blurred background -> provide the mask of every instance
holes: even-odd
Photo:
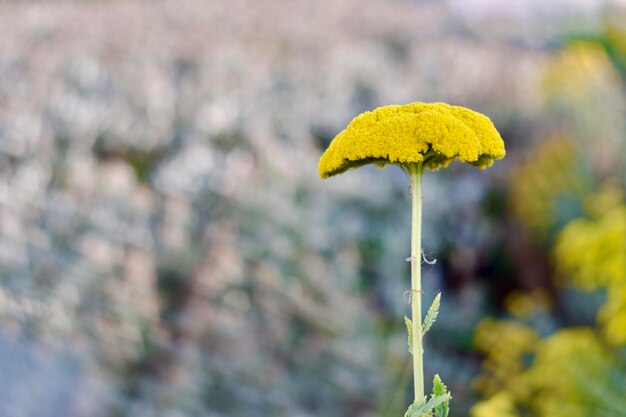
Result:
[[[549,417],[626,416],[626,2],[591,0],[524,1],[472,0],[192,0],[6,1],[0,2],[0,415],[10,417],[198,416],[221,417],[402,416],[412,398],[412,377],[403,318],[408,313],[410,205],[407,179],[400,169],[369,166],[322,182],[317,175],[317,160],[330,141],[356,114],[385,104],[440,100],[489,114],[505,140],[508,156],[485,172],[458,164],[424,177],[424,249],[435,265],[424,264],[425,303],[443,290],[441,316],[425,340],[427,387],[437,371],[453,393],[451,417]]]

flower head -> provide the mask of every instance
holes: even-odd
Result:
[[[323,179],[343,172],[349,169],[370,163],[375,163],[383,166],[388,163],[403,165],[422,162],[424,167],[433,170],[448,166],[451,161],[456,158],[482,168],[490,166],[494,160],[503,158],[505,154],[504,142],[488,117],[463,107],[450,105],[443,103],[427,103],[415,102],[410,104],[384,106],[358,116],[340,133],[335,137],[319,161],[319,174]]]

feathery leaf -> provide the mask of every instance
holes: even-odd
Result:
[[[423,323],[422,326],[422,335],[424,335],[432,326],[436,320],[438,315],[440,305],[441,293],[438,293],[429,308]]]
[[[404,318],[408,333],[408,350],[412,355],[413,353],[413,332],[412,321],[405,314]]]

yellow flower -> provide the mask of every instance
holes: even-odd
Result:
[[[476,404],[471,410],[471,417],[518,417],[519,415],[516,410],[513,397],[507,391],[501,391],[491,397]]]
[[[558,236],[554,252],[558,275],[571,279],[575,285],[584,290],[593,290],[599,287],[606,287],[606,301],[598,313],[598,320],[604,326],[603,331],[607,341],[612,344],[621,346],[626,345],[626,204],[613,209],[598,219],[577,219],[568,224]]]
[[[593,329],[584,327],[562,329],[545,339],[539,340],[536,332],[520,323],[504,320],[486,319],[477,327],[476,338],[477,348],[488,355],[482,366],[483,373],[476,382],[488,382],[491,389],[485,390],[486,385],[479,387],[486,399],[476,404],[471,411],[471,417],[496,417],[517,416],[517,406],[522,406],[538,417],[581,417],[589,415],[589,407],[609,397],[612,382],[607,376],[610,370],[617,365],[616,359],[598,337]],[[529,368],[524,367],[522,361],[533,361]],[[615,404],[616,409],[620,409],[621,404]]]
[[[607,370],[616,365],[610,355],[596,335],[593,329],[582,327],[571,327],[560,331],[545,339],[537,346],[535,359],[533,365],[527,372],[527,381],[533,388],[535,392],[531,405],[537,415],[543,417],[582,417],[590,414],[588,408],[596,393],[603,391],[603,387],[610,383],[607,377]]]
[[[560,205],[571,202],[570,204],[583,200],[590,190],[589,180],[580,169],[581,162],[574,143],[567,137],[558,135],[548,138],[542,142],[527,156],[525,161],[515,170],[509,180],[511,190],[509,203],[512,211],[518,221],[530,231],[532,236],[541,240],[547,238],[551,232],[561,221]]]
[[[537,313],[544,312],[549,309],[551,303],[549,293],[542,289],[535,289],[530,292],[513,291],[506,296],[504,300],[504,307],[508,313],[517,318],[529,320]]]
[[[619,75],[611,65],[610,59],[601,45],[595,43],[582,41],[576,41],[570,43],[556,55],[547,65],[542,81],[542,86],[549,98],[560,97],[565,100],[574,101],[580,101],[593,94],[597,94],[598,89],[606,86],[610,88],[619,83]]]
[[[433,170],[447,166],[455,158],[482,168],[490,166],[495,159],[502,159],[505,155],[505,148],[501,137],[488,117],[463,107],[453,106],[443,103],[425,103],[415,102],[410,104],[384,106],[358,116],[340,133],[334,139],[319,161],[319,174],[323,179],[343,172],[348,169],[371,163],[383,166],[388,163],[403,165],[422,162],[424,167]]]
[[[598,192],[589,195],[584,198],[583,205],[585,212],[594,218],[600,218],[605,214],[609,212],[623,203],[625,199],[624,191],[618,179],[608,179],[601,187]]]
[[[504,388],[517,398],[526,398],[528,394],[528,388],[521,377],[524,370],[524,358],[533,352],[539,340],[539,335],[536,330],[520,322],[513,320],[500,320],[488,318],[481,321],[477,326],[475,332],[474,345],[477,350],[485,354],[485,358],[482,364],[484,372],[475,379],[474,384],[475,388],[485,395],[490,396]]]

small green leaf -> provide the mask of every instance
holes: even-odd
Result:
[[[449,392],[443,395],[439,396],[432,396],[430,400],[426,401],[424,400],[419,404],[413,403],[407,410],[404,417],[431,417],[433,412],[439,406],[444,403],[447,403],[451,397]]]
[[[446,386],[441,380],[438,374],[435,374],[433,381],[433,393],[430,399],[440,397],[446,395],[450,396]],[[434,407],[435,417],[447,417],[449,412],[449,399]]]
[[[437,396],[442,395],[443,395],[447,392],[447,388],[445,384],[443,383],[438,374],[435,374],[433,381],[433,395]]]
[[[432,326],[436,320],[438,315],[441,297],[441,293],[438,293],[429,308],[423,323],[422,326],[422,335],[424,335]]]
[[[408,350],[412,355],[413,353],[413,332],[412,321],[405,314],[404,318],[408,333]]]

